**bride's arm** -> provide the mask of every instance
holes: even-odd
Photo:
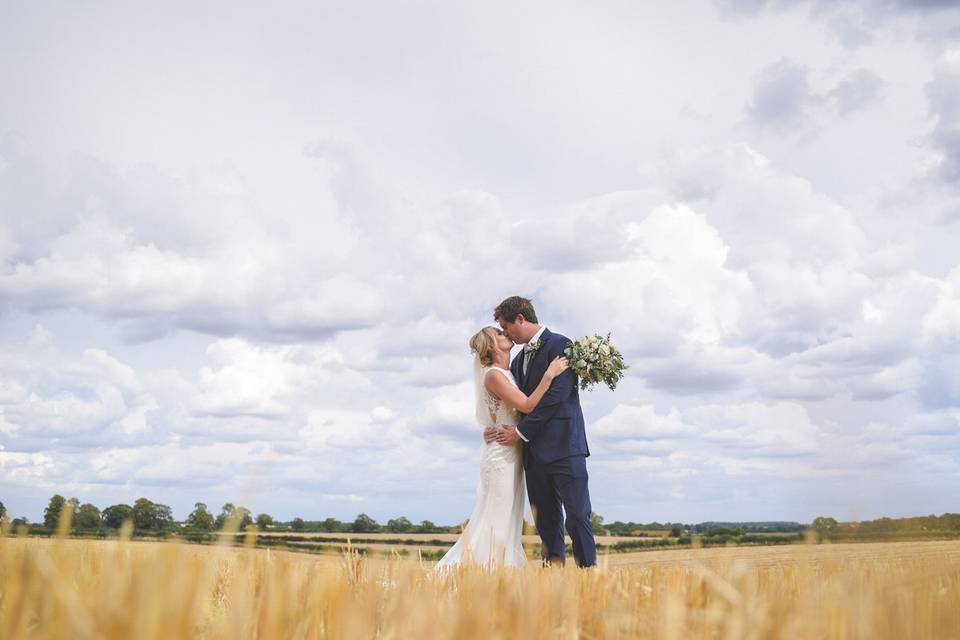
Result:
[[[543,397],[550,386],[554,378],[568,368],[569,364],[566,358],[558,355],[550,365],[534,392],[528,397],[515,385],[510,382],[503,374],[491,375],[489,370],[485,377],[484,386],[491,395],[505,402],[515,409],[523,413],[530,413],[537,405]]]

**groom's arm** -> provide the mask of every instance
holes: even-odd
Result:
[[[555,407],[566,401],[571,394],[576,383],[576,377],[571,368],[567,369],[552,381],[551,385],[541,400],[533,410],[521,420],[516,429],[517,433],[524,441],[529,442],[535,440],[545,426],[547,420],[554,412]],[[557,346],[550,349],[550,360],[559,355],[563,355],[568,342],[556,340]]]

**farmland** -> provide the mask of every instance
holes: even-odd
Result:
[[[396,638],[411,637],[460,638],[485,637],[794,638],[799,637],[942,638],[960,635],[960,541],[709,548],[682,548],[603,556],[597,570],[543,569],[532,563],[522,570],[500,571],[464,570],[442,578],[432,572],[432,563],[392,555],[312,555],[269,549],[154,542],[4,537],[0,541],[0,637],[73,638]]]

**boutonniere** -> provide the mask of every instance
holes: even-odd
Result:
[[[525,347],[525,352],[532,354],[535,354],[541,346],[541,341],[539,339],[529,343]]]

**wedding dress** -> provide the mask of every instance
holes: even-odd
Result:
[[[465,529],[455,544],[437,564],[437,569],[460,564],[476,564],[488,567],[502,566],[515,567],[523,566],[526,560],[522,544],[523,519],[526,502],[526,495],[520,442],[507,446],[494,442],[482,446],[480,461],[480,476],[476,504]],[[509,369],[476,366],[477,419],[482,429],[497,425],[517,425],[519,416],[516,411],[487,392],[483,384],[484,377],[492,370],[505,376],[512,384],[517,385]]]

